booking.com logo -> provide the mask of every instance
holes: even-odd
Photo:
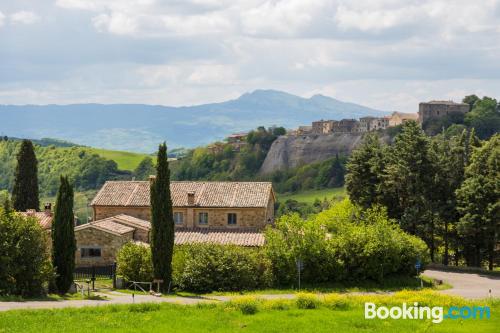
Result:
[[[367,302],[365,305],[365,319],[389,319],[431,319],[433,323],[440,323],[445,319],[490,319],[490,308],[487,306],[460,306],[451,306],[445,314],[444,308],[439,306],[433,307],[423,306],[419,306],[418,302],[413,303],[413,305],[409,305],[406,303],[402,303],[402,306],[395,306],[390,308],[383,306],[378,306],[374,303]]]

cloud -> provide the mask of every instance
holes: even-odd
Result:
[[[1,28],[4,24],[5,16],[0,10],[0,26]]]
[[[373,107],[408,110],[418,99],[439,98],[434,92],[444,96],[457,96],[460,91],[473,90],[494,94],[500,80],[500,0],[485,0],[480,3],[467,0],[171,0],[56,0],[37,0],[30,9],[20,8],[14,2],[2,8],[4,19],[0,14],[0,37],[6,48],[0,48],[0,103],[125,102],[177,105],[220,101],[257,88],[274,88],[305,96],[315,92],[328,92],[338,98],[365,103]],[[15,28],[11,17],[22,9],[44,18],[44,24]]]
[[[15,24],[33,24],[39,21],[40,17],[36,14],[34,12],[28,11],[19,11],[10,15],[10,21]]]

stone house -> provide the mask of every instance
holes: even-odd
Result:
[[[312,134],[313,132],[312,126],[299,126],[296,132],[297,135],[305,135]]]
[[[424,103],[419,103],[418,119],[421,124],[430,118],[436,118],[445,116],[454,113],[459,113],[464,114],[468,112],[470,108],[469,104],[465,103],[456,103],[452,101],[432,101]]]
[[[316,121],[312,122],[312,133],[317,134],[328,134],[332,133],[334,125],[337,121],[331,120],[318,120],[320,121]]]
[[[334,123],[333,126],[332,133],[350,133],[357,132],[358,121],[355,119],[343,119],[339,121]]]
[[[126,215],[122,214],[113,217],[91,222],[75,228],[75,236],[77,245],[77,249],[75,255],[75,265],[78,267],[112,265],[116,260],[116,256],[121,247],[128,242],[133,242],[143,244],[148,246],[151,227],[150,222]],[[264,245],[264,235],[257,230],[191,228],[177,228],[175,232],[174,245],[180,245],[198,243],[230,244],[240,246],[255,247]]]
[[[400,125],[407,121],[412,120],[417,121],[418,119],[418,114],[414,113],[393,112],[389,118],[388,123],[388,127],[392,127]]]
[[[275,197],[271,182],[211,182],[171,181],[171,195],[173,203],[173,214],[177,228],[194,228],[261,229],[274,222],[274,211]],[[150,183],[146,181],[108,181],[103,186],[91,203],[94,220],[100,220],[118,215],[124,214],[148,221],[150,220]]]

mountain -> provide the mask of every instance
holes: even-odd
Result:
[[[325,119],[357,118],[369,115],[383,115],[382,111],[351,103],[347,103],[322,95],[315,95],[310,98],[304,98],[283,92],[272,90],[257,90],[250,93],[246,93],[236,99],[223,102],[192,106],[174,107],[156,105],[122,104],[22,105],[0,105],[0,135],[35,138],[51,137],[66,140],[79,144],[110,149],[143,152],[153,152],[161,141],[167,141],[170,148],[199,146],[221,139],[234,132],[249,130],[258,126],[267,126],[276,125],[290,128],[310,124],[312,120]]]

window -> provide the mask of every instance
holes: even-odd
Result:
[[[176,225],[182,225],[183,223],[183,213],[181,212],[174,212],[173,215],[174,221]]]
[[[209,224],[208,223],[208,213],[206,212],[200,212],[198,216],[198,224],[203,225]]]
[[[80,250],[81,254],[81,258],[94,258],[101,257],[101,249],[99,248],[81,248]]]
[[[228,225],[236,225],[237,223],[237,214],[235,213],[228,213]]]

